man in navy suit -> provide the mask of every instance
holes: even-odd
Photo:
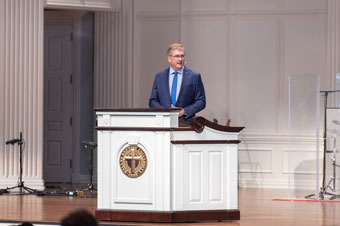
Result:
[[[149,106],[152,108],[172,108],[177,107],[181,108],[179,114],[179,118],[187,121],[198,112],[204,109],[206,105],[206,101],[205,92],[200,73],[192,70],[185,66],[185,51],[183,45],[175,43],[169,46],[167,51],[170,67],[156,74],[149,102]]]

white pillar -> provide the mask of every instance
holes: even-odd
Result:
[[[338,83],[336,79],[336,74],[340,72],[340,0],[328,0],[328,9],[327,28],[328,34],[327,32],[328,37],[327,44],[327,58],[328,56],[327,64],[328,62],[327,69],[327,82],[326,86],[325,86],[327,90],[339,90]],[[331,95],[330,100],[329,107],[339,107],[339,94],[337,95]]]
[[[122,8],[120,12],[95,12],[95,48],[94,77],[95,81],[94,96],[94,107],[129,107],[133,106],[132,99],[133,90],[132,85],[132,28],[133,4],[131,0],[122,1]]]
[[[1,49],[0,54],[0,80],[1,88],[0,99],[1,103],[0,114],[1,126],[0,131],[0,188],[15,185],[17,184],[19,173],[19,146],[5,145],[6,140],[19,137],[19,132],[22,131],[24,140],[23,159],[23,178],[26,186],[33,188],[42,189],[43,185],[42,171],[43,167],[43,22],[44,0],[1,0],[0,6],[0,28],[1,32],[0,37],[0,45]]]

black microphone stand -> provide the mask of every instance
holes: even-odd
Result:
[[[340,92],[340,90],[335,90],[331,91],[321,91],[319,92],[324,94],[324,123],[323,140],[324,144],[323,142],[323,173],[322,186],[320,189],[319,196],[321,200],[324,200],[324,196],[327,194],[328,195],[334,195],[332,194],[327,192],[326,189],[326,162],[327,144],[327,104],[328,94],[331,93],[335,93]],[[305,198],[309,198],[315,195],[313,194],[305,197]]]
[[[6,142],[6,144],[10,144],[15,145],[13,144],[18,143],[19,147],[20,154],[20,158],[19,162],[20,170],[19,181],[17,186],[12,187],[5,189],[7,192],[2,191],[2,193],[9,193],[10,190],[14,189],[19,188],[20,192],[20,194],[23,194],[25,190],[26,191],[31,194],[37,193],[38,191],[34,189],[24,186],[24,183],[22,177],[23,173],[22,160],[23,144],[24,144],[22,136],[22,132],[20,132],[20,138],[18,139],[13,139]]]
[[[93,184],[93,148],[94,150],[97,146],[97,144],[93,142],[86,141],[82,141],[82,145],[83,144],[85,148],[90,150],[90,183],[89,183],[87,188],[83,190],[87,191],[91,191],[91,192],[95,190],[96,190]]]

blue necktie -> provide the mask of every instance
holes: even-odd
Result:
[[[174,72],[174,76],[172,84],[171,93],[171,104],[174,106],[176,106],[176,96],[177,82],[178,72]]]

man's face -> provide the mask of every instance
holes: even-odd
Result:
[[[173,70],[177,71],[183,67],[184,66],[185,58],[185,54],[183,50],[181,49],[175,49],[174,51],[173,49],[171,56],[168,56],[168,60]]]

